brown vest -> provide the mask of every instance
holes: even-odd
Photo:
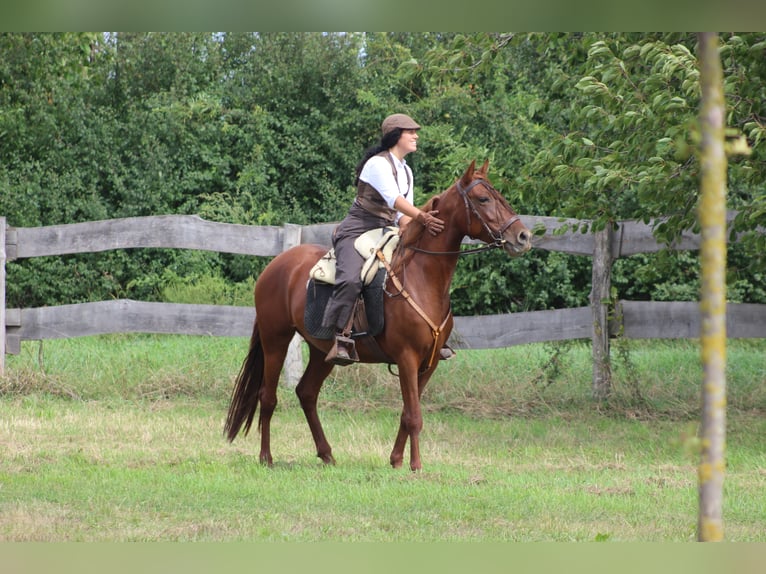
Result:
[[[359,180],[355,203],[367,211],[378,217],[385,219],[385,220],[394,225],[397,211],[396,209],[389,208],[385,201],[378,191],[372,186],[369,183]],[[384,157],[390,163],[395,181],[398,181],[396,169],[395,165],[388,151],[383,151],[376,155]],[[407,193],[409,193],[411,182],[409,171],[407,171]]]

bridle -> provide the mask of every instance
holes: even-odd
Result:
[[[507,241],[503,236],[506,231],[516,222],[520,220],[519,215],[514,215],[507,221],[503,225],[497,233],[492,230],[481,215],[473,202],[469,199],[468,194],[471,189],[481,183],[495,195],[501,197],[498,191],[485,180],[481,178],[476,178],[467,186],[463,187],[459,179],[456,184],[457,189],[464,202],[466,208],[467,228],[471,227],[471,213],[476,217],[493,240],[492,242],[479,247],[463,250],[439,252],[435,251],[431,251],[408,245],[404,247],[417,252],[432,255],[464,255],[477,253],[496,248],[502,248]]]
[[[498,197],[503,197],[487,181],[481,178],[477,178],[464,188],[459,180],[456,185],[458,192],[463,199],[466,209],[467,229],[470,229],[472,214],[479,220],[493,241],[477,248],[447,252],[438,252],[430,251],[409,245],[405,247],[414,251],[431,255],[460,255],[481,252],[490,249],[503,247],[506,242],[502,235],[521,217],[517,215],[512,216],[500,229],[497,233],[493,232],[472,201],[468,198],[468,194],[471,189],[480,183],[486,186],[490,191]],[[433,340],[430,356],[426,365],[420,371],[426,372],[434,363],[438,349],[438,340],[452,313],[450,308],[440,325],[436,324],[417,303],[405,289],[403,285],[383,255],[382,251],[378,248],[376,255],[385,268],[391,281],[399,292],[390,294],[384,287],[384,291],[389,297],[402,296],[430,327]]]

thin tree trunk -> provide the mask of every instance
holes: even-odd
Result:
[[[699,60],[702,97],[700,117],[701,137],[701,197],[699,209],[699,219],[701,226],[701,269],[702,277],[701,300],[701,354],[703,369],[701,438],[702,450],[699,468],[699,508],[698,541],[719,541],[723,539],[723,521],[722,517],[726,416],[726,284],[726,182],[727,160],[724,145],[724,120],[725,114],[722,67],[718,50],[718,35],[714,33],[699,33]]]

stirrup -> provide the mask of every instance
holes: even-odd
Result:
[[[341,366],[348,365],[359,361],[354,342],[352,338],[337,334],[333,345],[326,357],[324,362],[329,362]]]

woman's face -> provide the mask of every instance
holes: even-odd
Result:
[[[401,135],[395,147],[397,152],[398,157],[402,158],[409,153],[417,151],[418,130],[410,129],[402,130]]]

